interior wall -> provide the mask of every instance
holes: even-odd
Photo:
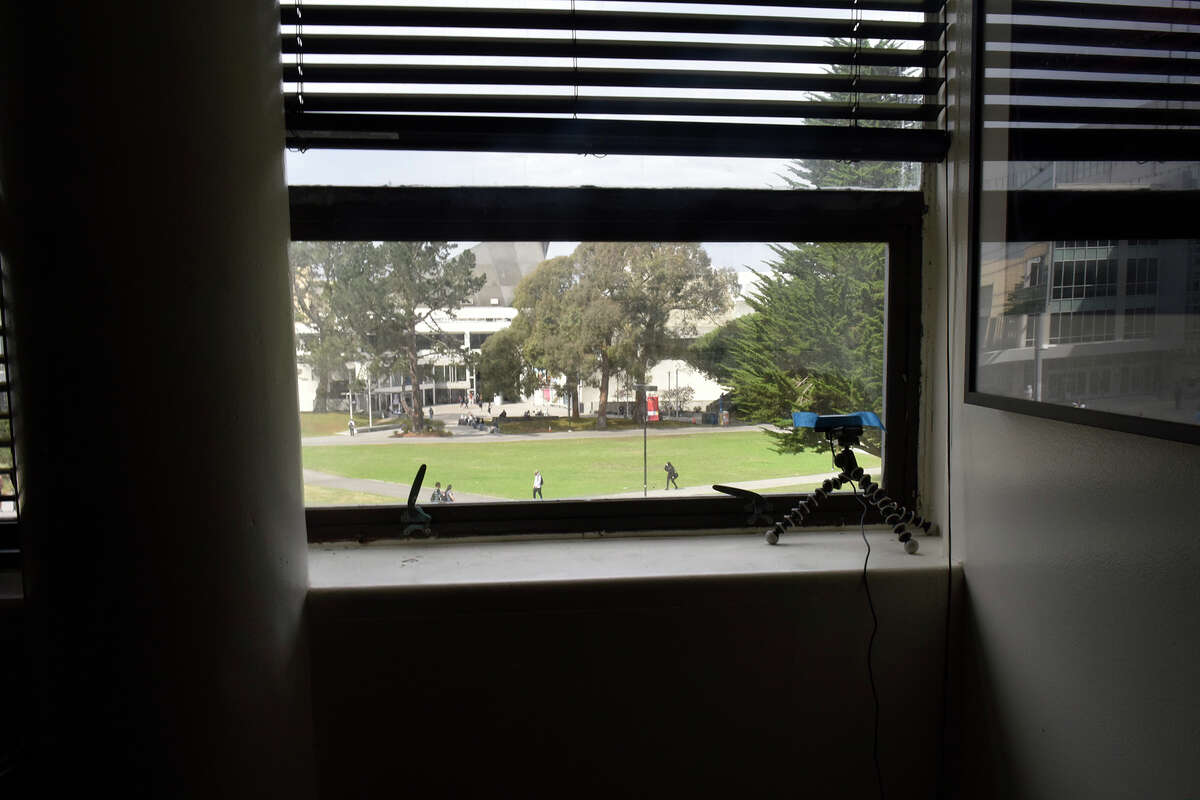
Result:
[[[938,203],[927,238],[926,364],[929,417],[925,424],[925,485],[940,522],[949,517],[954,555],[964,563],[966,633],[963,683],[961,796],[974,798],[1189,797],[1200,791],[1200,700],[1195,688],[1196,657],[1200,650],[1200,585],[1196,578],[1200,554],[1195,507],[1200,478],[1200,450],[1192,446],[963,404],[968,311],[968,136],[956,134],[950,160],[930,190]],[[952,62],[948,94],[951,130],[967,131],[969,65]],[[951,3],[951,35],[961,46],[970,42],[970,3]],[[946,342],[950,342],[951,368],[946,365]],[[951,446],[947,484],[947,435]]]
[[[287,267],[288,217],[278,56],[278,9],[273,2],[187,2],[118,4],[51,0],[3,5],[0,35],[0,247],[11,283],[14,395],[31,686],[7,688],[31,694],[34,713],[22,764],[32,796],[65,796],[80,783],[115,788],[124,795],[165,797],[312,796],[314,783],[303,613],[307,578],[293,338]]]
[[[874,710],[865,662],[872,623],[857,571],[768,576],[319,591],[310,595],[314,648],[314,703],[322,797],[379,797],[402,789],[413,796],[754,797],[794,794],[872,799],[879,797],[872,757]],[[888,798],[929,798],[934,788],[940,719],[945,587],[941,571],[873,571],[870,590],[880,619],[873,660],[881,707],[879,742],[881,767]]]

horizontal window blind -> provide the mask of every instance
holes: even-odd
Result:
[[[4,270],[4,264],[0,260],[0,566],[7,567],[19,566],[20,552],[20,542],[19,533],[15,523],[17,519],[17,487],[12,428],[12,408],[10,388],[10,369],[8,339],[8,309],[5,299],[7,280]]]
[[[1136,4],[1077,2],[1071,0],[985,0],[986,20],[982,30],[984,156],[985,160],[1195,160],[1200,139],[1200,3],[1193,0],[1145,0]]]
[[[289,147],[754,156],[934,161],[943,157],[948,139],[940,126],[944,26],[941,0],[827,0],[759,2],[750,7],[697,1],[692,3],[544,0],[540,3],[476,3],[347,5],[297,1],[281,7],[281,41]]]

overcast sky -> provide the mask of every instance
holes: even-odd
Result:
[[[288,183],[294,185],[388,186],[589,186],[654,188],[783,188],[785,184],[780,175],[786,172],[788,162],[782,159],[720,158],[657,156],[494,153],[402,151],[311,150],[304,153],[289,151],[286,155]]]

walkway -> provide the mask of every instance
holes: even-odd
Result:
[[[379,480],[350,478],[304,469],[303,474],[304,483],[308,485],[361,492],[396,498],[401,505],[407,501],[410,485]],[[830,476],[831,472],[816,474],[733,482],[728,485],[756,492],[803,483],[817,483]],[[698,485],[669,490],[651,488],[646,497],[710,496],[717,494],[709,485]],[[490,502],[513,502],[514,499],[455,491],[456,503]],[[582,497],[550,498],[556,500],[610,499],[636,498],[644,496],[640,491]],[[433,486],[423,483],[418,503],[427,504]],[[866,470],[869,474],[878,475],[881,470],[878,466]]]

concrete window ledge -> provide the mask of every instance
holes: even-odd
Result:
[[[778,546],[766,546],[759,530],[738,534],[489,541],[474,540],[312,545],[309,552],[310,588],[316,594],[348,589],[412,589],[459,586],[494,587],[528,584],[590,583],[635,580],[797,576],[806,574],[855,575],[861,573],[866,551],[859,531],[785,534]],[[868,572],[924,572],[944,574],[946,565],[940,537],[919,537],[920,553],[908,556],[889,530],[867,530],[872,549]]]

